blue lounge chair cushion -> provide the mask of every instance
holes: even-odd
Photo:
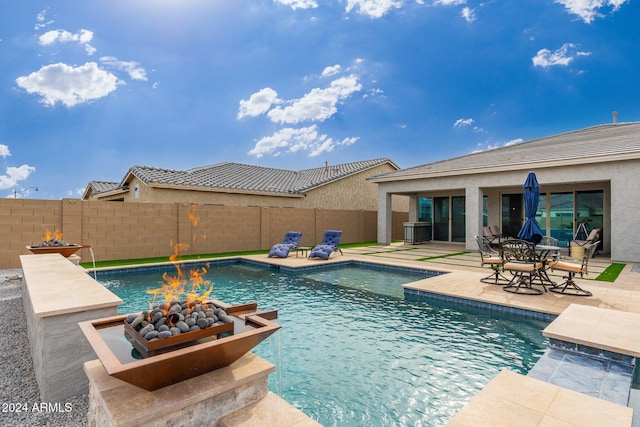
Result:
[[[309,256],[309,258],[321,258],[327,260],[331,254],[335,249],[335,247],[334,246],[326,245],[317,245],[317,246],[313,248]]]
[[[321,258],[326,260],[330,257],[331,253],[337,250],[339,245],[342,232],[335,230],[327,230],[324,235],[322,243],[316,246],[312,249],[310,253],[309,258]]]
[[[303,233],[299,232],[287,232],[284,238],[282,243],[276,244],[272,247],[267,257],[277,257],[286,258],[291,250],[297,247],[301,237]]]
[[[288,255],[291,249],[292,249],[290,245],[284,244],[275,244],[271,249],[268,255],[268,257],[277,257],[286,258]]]

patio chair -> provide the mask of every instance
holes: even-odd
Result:
[[[343,254],[339,246],[342,231],[332,230],[326,230],[324,234],[323,240],[321,244],[315,246],[311,251],[308,258],[321,258],[326,260],[330,257],[332,253],[339,251],[343,256]]]
[[[565,281],[562,283],[550,289],[552,292],[578,296],[591,296],[592,293],[583,289],[575,283],[574,278],[575,274],[580,274],[580,278],[584,275],[588,275],[588,264],[597,248],[599,241],[596,241],[588,246],[583,257],[573,262],[565,260],[559,260],[549,264],[550,269],[553,271],[557,270],[566,272],[568,276],[564,276]]]
[[[502,274],[504,261],[502,256],[501,249],[497,250],[493,249],[486,238],[482,236],[475,236],[480,254],[481,258],[481,268],[488,264],[494,272],[485,278],[480,279],[481,282],[489,284],[501,285],[509,283],[511,281]]]
[[[513,278],[503,289],[508,292],[515,293],[533,295],[541,295],[543,291],[537,288],[533,288],[534,280],[538,279],[545,292],[547,291],[546,287],[542,279],[542,273],[545,266],[540,260],[533,244],[524,240],[512,239],[502,243],[503,258],[505,262],[503,268],[513,274]]]
[[[493,225],[495,226],[483,227],[483,237],[488,240],[489,245],[493,248],[497,248],[500,246],[502,237],[497,226]]]
[[[279,257],[284,258],[288,257],[289,252],[297,247],[301,238],[302,234],[301,232],[296,232],[290,231],[286,233],[282,243],[276,244],[273,246],[269,252],[268,257]]]
[[[500,230],[497,225],[493,225],[488,227],[482,227],[482,236],[488,241],[492,248],[497,248],[500,246],[500,242],[502,238],[502,234],[500,234]]]
[[[586,239],[587,240],[571,240],[569,243],[569,247],[570,253],[573,252],[571,248],[574,247],[583,247],[586,252],[587,247],[595,242],[600,240],[600,228],[593,228],[590,232]],[[597,251],[597,247],[594,253],[594,256]]]

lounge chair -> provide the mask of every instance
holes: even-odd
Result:
[[[502,274],[504,261],[501,250],[494,250],[490,245],[488,239],[482,236],[475,236],[480,254],[481,258],[481,266],[489,265],[494,272],[485,278],[480,279],[481,282],[491,284],[502,285],[507,284],[511,281]]]
[[[487,226],[483,227],[483,236],[488,242],[491,247],[495,249],[499,247],[501,243],[502,235],[500,234],[498,226]]]
[[[297,247],[301,238],[302,234],[301,232],[294,232],[290,231],[286,233],[282,243],[276,244],[272,247],[267,257],[279,257],[284,258],[288,257],[289,252]]]
[[[572,240],[569,242],[570,254],[576,253],[577,254],[582,255],[582,250],[573,250],[570,248],[578,248],[583,247],[586,252],[587,247],[595,242],[600,240],[600,228],[593,228],[590,232],[586,239],[587,240]],[[599,250],[595,249],[594,255]],[[581,256],[573,256],[577,258]]]
[[[332,253],[339,251],[342,255],[342,252],[339,246],[342,231],[332,230],[326,230],[324,234],[323,240],[321,244],[315,246],[311,251],[308,258],[321,258],[326,260],[330,257]]]
[[[575,283],[574,278],[575,274],[580,274],[581,278],[584,274],[588,274],[588,262],[592,257],[597,248],[599,241],[596,241],[588,246],[583,257],[573,262],[563,260],[559,260],[548,264],[552,271],[558,270],[566,272],[568,276],[564,276],[565,281],[559,285],[555,286],[550,289],[553,292],[577,296],[592,296],[591,292],[587,291],[583,289]]]

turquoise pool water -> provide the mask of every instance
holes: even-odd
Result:
[[[297,273],[236,263],[210,268],[207,278],[214,283],[213,297],[232,304],[256,301],[261,309],[278,308],[281,328],[275,337],[257,347],[255,353],[277,364],[277,372],[270,377],[270,389],[325,426],[442,426],[504,367],[525,374],[545,352],[546,343],[541,333],[546,323],[441,302],[404,300],[401,284],[424,278],[425,274],[386,271],[358,265]],[[145,289],[156,287],[161,279],[161,270],[133,273],[99,274],[97,279],[126,301],[120,312],[139,311],[147,307]]]

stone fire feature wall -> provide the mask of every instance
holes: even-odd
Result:
[[[66,242],[91,246],[96,260],[112,260],[170,256],[174,253],[174,243],[182,243],[190,246],[182,254],[202,254],[269,249],[274,243],[281,242],[286,231],[303,231],[301,246],[311,246],[321,242],[325,229],[343,230],[342,243],[377,241],[377,215],[376,211],[234,206],[226,206],[174,203],[147,203],[88,201],[65,199],[56,201],[27,199],[0,199],[0,238],[4,244],[0,247],[0,268],[20,268],[20,255],[29,254],[26,246],[39,244],[45,231],[60,230]],[[403,223],[409,218],[407,213],[393,212],[393,239],[403,239]],[[77,252],[83,262],[91,262],[91,253],[87,248]],[[197,222],[190,220],[190,214]]]

